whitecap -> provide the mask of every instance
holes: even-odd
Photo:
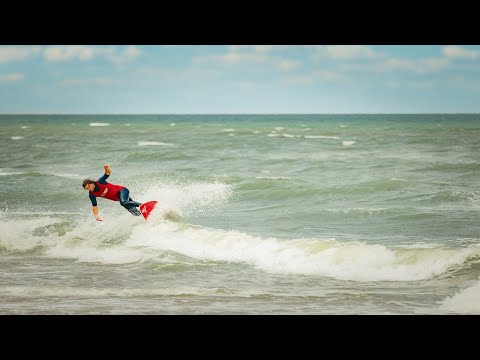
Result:
[[[331,136],[315,135],[306,135],[303,137],[310,139],[332,139],[336,140],[340,138],[337,136]]]
[[[138,144],[138,146],[174,146],[173,144],[161,142],[151,141],[139,141]]]
[[[480,281],[472,286],[458,292],[454,295],[446,299],[440,307],[440,310],[456,313],[465,314],[480,314]]]

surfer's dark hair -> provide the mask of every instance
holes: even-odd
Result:
[[[84,180],[83,179],[82,188],[85,189],[85,186],[88,184],[94,184],[94,181],[88,178]]]

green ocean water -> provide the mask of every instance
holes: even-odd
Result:
[[[0,115],[0,210],[0,263],[4,274],[0,279],[0,314],[476,314],[480,313],[480,222],[480,114],[339,115],[280,115]],[[87,192],[80,187],[84,177],[99,179],[107,162],[113,170],[108,182],[126,186],[135,201],[159,200],[159,204],[149,220],[132,216],[116,202],[98,199],[102,223],[94,221]]]

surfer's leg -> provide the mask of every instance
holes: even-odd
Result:
[[[135,207],[142,205],[141,204],[132,200],[129,196],[129,189],[125,188],[118,192],[119,201],[121,205],[122,206],[134,215],[141,215],[140,211]]]
[[[133,201],[129,196],[129,202],[133,203],[134,205],[135,203],[135,207],[137,207],[141,205],[141,203]]]

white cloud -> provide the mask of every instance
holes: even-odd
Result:
[[[250,53],[246,53],[228,52],[227,54],[219,55],[201,56],[193,58],[193,63],[200,63],[211,62],[223,64],[232,65],[243,63],[262,63],[267,62],[268,56],[260,54]]]
[[[423,73],[431,71],[435,71],[446,68],[450,65],[449,59],[439,58],[432,58],[415,60],[403,59],[391,58],[380,64],[379,63],[377,69],[381,71],[403,70],[412,71],[418,73]]]
[[[176,69],[157,67],[138,67],[130,73],[133,81],[148,82],[156,82],[161,81],[162,83],[167,81],[173,83],[187,82],[200,81],[207,79],[207,81],[211,81],[219,72],[218,68],[210,68],[198,66],[194,66],[189,68]]]
[[[459,58],[464,58],[475,59],[479,54],[479,52],[471,50],[466,49],[458,46],[447,46],[442,49],[444,55],[448,57]]]
[[[272,56],[272,51],[288,48],[290,46],[284,45],[230,45],[226,47],[226,51],[222,54],[198,56],[192,59],[192,63],[211,63],[228,65],[251,64],[262,64],[269,63],[281,70],[290,70],[299,66],[301,62],[293,60],[279,60]]]
[[[431,58],[414,60],[408,59],[390,58],[380,62],[367,64],[346,64],[342,66],[344,69],[374,72],[403,71],[411,71],[419,74],[436,71],[447,68],[451,65],[449,59],[445,58]]]
[[[135,46],[128,46],[119,52],[116,48],[112,48],[104,49],[103,53],[107,59],[117,64],[122,64],[135,59],[142,54],[141,50]]]
[[[50,61],[66,61],[74,59],[78,59],[84,61],[89,60],[93,58],[97,50],[94,48],[82,45],[70,45],[66,46],[53,46],[47,47],[44,51],[44,56],[45,60]]]
[[[23,80],[25,78],[24,74],[20,73],[9,73],[11,74],[1,75],[0,76],[0,82],[15,82]]]
[[[372,58],[378,55],[375,51],[368,47],[360,45],[333,45],[331,46],[326,46],[325,50],[329,57],[336,59],[349,59],[368,58]]]
[[[330,45],[326,46],[322,45],[310,45],[306,47],[314,50],[313,58],[317,60],[321,58],[325,58],[346,60],[368,58],[373,58],[383,56],[383,55],[375,51],[369,47],[361,45]]]
[[[128,59],[134,59],[141,55],[141,51],[135,46],[127,46],[124,51],[125,55]]]
[[[277,62],[277,66],[280,70],[284,71],[288,71],[292,70],[301,66],[301,62],[297,60],[293,60],[283,59],[285,60],[280,60]]]
[[[232,52],[236,52],[242,50],[250,50],[255,52],[264,53],[269,52],[275,49],[277,49],[284,46],[272,45],[232,45],[228,46],[228,51]]]
[[[447,59],[429,58],[431,59],[424,59],[419,61],[417,65],[417,72],[421,72],[434,71],[442,69],[444,69],[450,66],[450,61]]]
[[[114,47],[96,47],[81,45],[67,45],[65,46],[51,46],[45,49],[44,54],[45,60],[58,62],[63,61],[76,60],[87,61],[99,56],[118,64],[126,62],[134,59],[141,55],[142,52],[135,46],[128,46],[123,49],[123,51],[119,51]]]
[[[40,53],[41,49],[39,46],[0,46],[0,63],[5,63],[14,61],[23,60]]]
[[[169,48],[179,48],[186,47],[190,47],[193,45],[159,45],[160,47]]]
[[[345,79],[345,77],[339,73],[334,71],[315,71],[309,75],[297,75],[285,77],[283,81],[289,84],[310,84],[315,82],[324,81],[340,81]]]

